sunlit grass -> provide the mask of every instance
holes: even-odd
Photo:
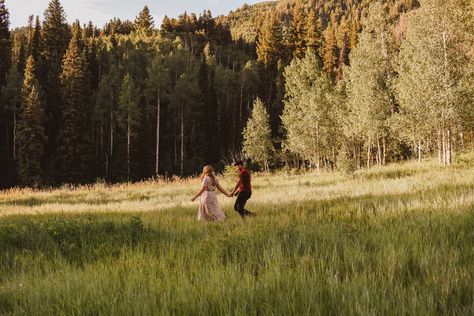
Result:
[[[233,200],[219,194],[219,200],[229,219],[223,224],[197,222],[197,204],[189,201],[200,185],[197,179],[168,182],[163,181],[111,186],[100,184],[84,187],[37,191],[16,189],[0,193],[0,314],[68,314],[203,315],[216,314],[227,315],[374,314],[474,314],[474,154],[465,154],[457,165],[445,169],[432,160],[421,164],[413,162],[359,171],[351,175],[327,172],[298,174],[284,173],[254,175],[254,195],[247,206],[259,216],[243,221],[233,210]],[[221,184],[229,189],[233,186],[233,180],[220,177]]]

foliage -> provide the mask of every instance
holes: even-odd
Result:
[[[270,161],[273,155],[274,149],[271,138],[270,119],[265,107],[265,106],[261,100],[257,98],[254,102],[252,113],[243,132],[243,152],[246,157],[251,159],[257,163],[263,165],[264,169],[268,170]]]

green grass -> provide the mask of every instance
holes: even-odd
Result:
[[[255,175],[255,192],[248,206],[259,215],[243,222],[232,209],[232,200],[218,196],[229,219],[224,224],[196,222],[197,205],[188,201],[199,187],[197,180],[135,184],[107,187],[102,185],[46,191],[12,190],[0,194],[0,314],[24,315],[110,315],[316,315],[364,315],[437,314],[472,315],[474,310],[474,155],[468,154],[460,158],[461,163],[448,168],[439,167],[435,162],[401,164],[365,171],[349,176],[336,173]],[[231,186],[230,179],[220,179],[227,188]]]

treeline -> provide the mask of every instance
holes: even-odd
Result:
[[[45,12],[43,20],[31,17],[26,27],[9,31],[8,10],[2,0],[0,18],[2,47],[1,66],[0,162],[2,170],[1,186],[25,185],[36,186],[66,183],[86,183],[100,179],[113,182],[144,179],[156,176],[189,175],[206,163],[221,164],[223,158],[231,156],[240,150],[242,138],[241,132],[248,116],[248,109],[258,90],[258,67],[251,54],[237,47],[230,37],[229,29],[215,21],[208,10],[199,16],[183,14],[177,20],[165,18],[161,31],[157,30],[146,6],[133,22],[115,19],[106,24],[104,28],[98,28],[91,23],[82,26],[77,22],[68,26],[65,13],[59,1],[52,0]]]
[[[26,27],[10,30],[8,12],[4,0],[0,0],[0,162],[2,188],[17,185],[39,186],[66,183],[87,183],[101,179],[111,182],[140,180],[156,176],[190,175],[207,163],[222,165],[242,152],[265,168],[312,166],[316,168],[355,168],[429,154],[439,149],[440,156],[446,164],[452,160],[454,150],[468,145],[472,140],[472,38],[472,9],[463,1],[386,1],[368,6],[377,1],[279,1],[244,7],[226,17],[214,18],[208,10],[199,15],[184,13],[176,18],[165,17],[158,31],[146,6],[132,22],[115,18],[100,29],[91,22],[67,24],[65,12],[58,0],[51,0],[42,20],[31,16]]]
[[[268,129],[271,123],[271,109],[266,113],[257,109],[244,133],[244,150],[254,160],[266,167],[270,161],[296,166],[305,163],[314,168],[340,168],[350,170],[415,157],[420,160],[425,155],[437,153],[441,164],[451,165],[456,151],[474,145],[474,20],[472,3],[460,0],[422,0],[418,8],[394,20],[389,6],[376,2],[371,5],[363,24],[363,30],[358,36],[358,45],[351,49],[350,62],[342,68],[343,77],[333,76],[333,67],[328,68],[324,46],[322,57],[318,50],[308,46],[303,50],[304,57],[296,56],[283,71],[285,92],[283,112],[280,116],[283,139],[280,151],[274,151],[275,146],[257,140],[269,137],[264,128],[252,133],[252,121],[269,122]],[[275,68],[276,59],[269,52],[279,52],[266,43],[266,38],[278,38],[279,27],[268,28],[269,37],[259,37],[258,44],[259,59]]]

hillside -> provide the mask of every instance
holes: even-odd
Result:
[[[311,9],[316,11],[316,18],[321,21],[323,30],[327,27],[330,22],[338,24],[342,23],[346,23],[351,27],[357,27],[357,32],[361,31],[361,19],[366,16],[368,8],[374,0],[363,1],[357,0],[329,0],[325,1],[303,0],[280,0],[276,1],[266,1],[253,5],[245,5],[240,8],[230,12],[227,16],[218,17],[224,22],[228,23],[234,40],[242,39],[247,42],[254,43],[268,13],[280,15],[279,16],[285,28],[290,28],[294,7],[302,8],[307,15]],[[392,19],[397,19],[400,14],[409,11],[418,5],[418,0],[384,0],[383,2],[387,7],[390,12]]]

